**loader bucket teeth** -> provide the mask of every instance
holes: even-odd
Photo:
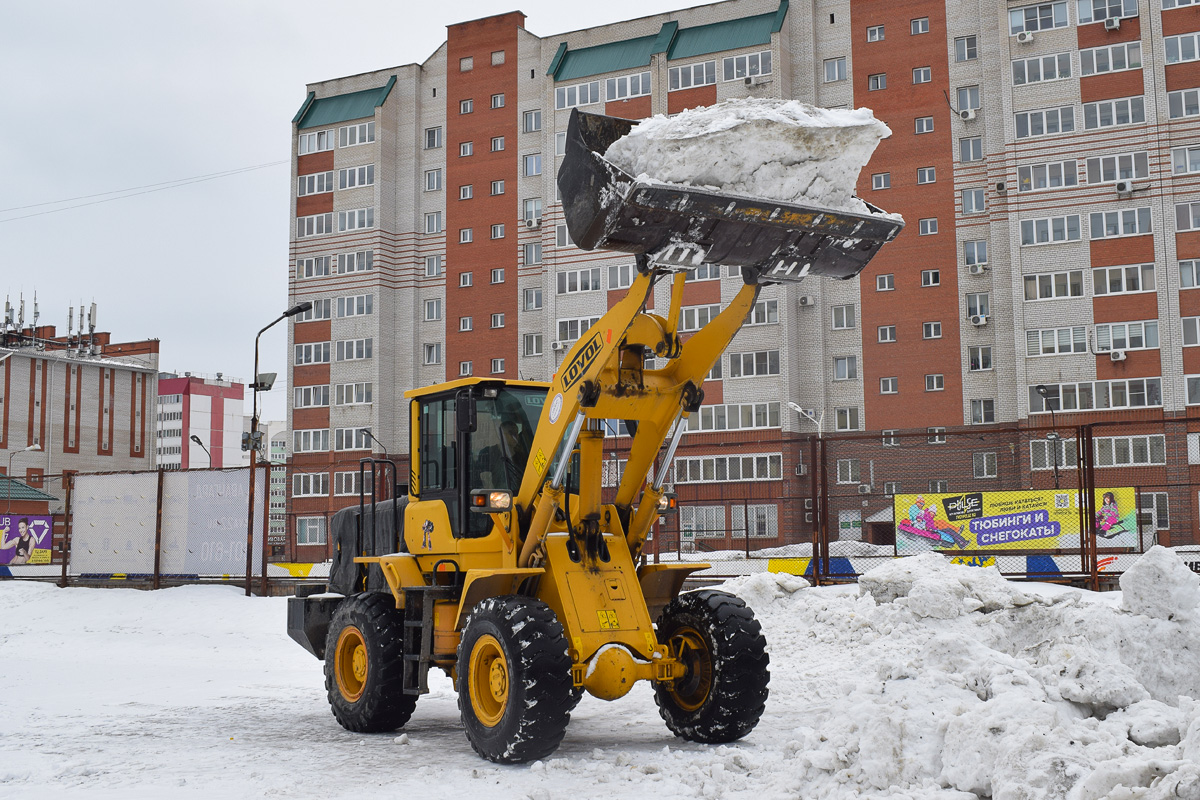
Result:
[[[666,267],[691,268],[707,262],[740,268],[745,282],[753,284],[796,283],[811,275],[845,280],[858,275],[882,245],[898,235],[904,223],[867,203],[872,213],[858,214],[637,179],[604,159],[603,153],[633,127],[632,121],[577,111],[573,110],[567,131],[566,154],[558,174],[567,227],[574,244],[584,250],[607,249],[646,254],[652,262]]]

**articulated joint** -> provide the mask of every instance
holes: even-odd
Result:
[[[605,700],[615,700],[626,695],[637,681],[648,680],[657,683],[671,682],[685,677],[687,668],[679,661],[665,653],[665,648],[655,649],[654,658],[648,661],[638,658],[624,645],[612,643],[600,648],[590,660],[572,665],[572,682],[577,687],[581,687],[597,698]]]
[[[689,413],[694,413],[698,411],[703,402],[704,396],[704,391],[689,380],[683,387],[681,395],[681,403],[683,410]]]

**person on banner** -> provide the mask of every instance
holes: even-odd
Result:
[[[1103,494],[1101,507],[1096,516],[1096,535],[1108,539],[1113,538],[1126,531],[1125,523],[1121,520],[1116,498],[1113,492],[1108,491]]]
[[[924,496],[918,496],[908,511],[908,520],[900,522],[898,527],[902,532],[924,538],[934,540],[946,546],[955,545],[960,548],[966,547],[967,543],[966,539],[961,536],[962,528],[956,528],[948,523],[944,524],[936,518],[936,508],[931,504],[927,505]]]
[[[8,563],[12,565],[21,565],[28,564],[32,558],[34,549],[39,542],[37,537],[31,532],[28,518],[23,518],[17,523],[18,533],[14,538],[8,539],[9,528],[0,529],[0,550],[14,549],[14,553]]]

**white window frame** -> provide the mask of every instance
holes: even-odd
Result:
[[[1060,216],[1026,219],[1020,220],[1021,247],[1031,247],[1056,244],[1081,240],[1081,223],[1079,213]]]
[[[1133,41],[1080,50],[1080,76],[1086,76],[1138,69],[1142,68],[1140,41]],[[1168,43],[1168,62],[1169,64],[1170,47]],[[1171,36],[1166,39],[1169,44]]]
[[[1106,239],[1146,235],[1153,232],[1151,206],[1105,211],[1091,212],[1089,216],[1089,231],[1091,240]]]
[[[1023,277],[1024,297],[1026,302],[1033,302],[1074,297],[1083,297],[1085,293],[1083,270],[1067,270],[1061,271],[1031,274]],[[1044,293],[1047,288],[1050,294]]]
[[[1083,104],[1084,130],[1101,130],[1107,128],[1142,124],[1146,121],[1144,96],[1136,96],[1124,98],[1110,99]]]
[[[1156,291],[1155,265],[1152,263],[1125,265],[1092,268],[1093,294],[1097,296],[1106,296],[1154,292]],[[1115,274],[1119,279],[1119,288],[1113,289]],[[1136,282],[1138,288],[1128,288]]]
[[[1074,132],[1075,128],[1074,106],[1064,106],[1019,112],[1015,114],[1015,139],[1036,138]]]

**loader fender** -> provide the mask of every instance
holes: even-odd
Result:
[[[545,570],[541,568],[509,568],[507,569],[471,569],[466,572],[459,608],[455,623],[455,630],[461,630],[466,618],[477,603],[488,597],[511,595],[516,594],[518,588],[526,579],[544,574]]]

